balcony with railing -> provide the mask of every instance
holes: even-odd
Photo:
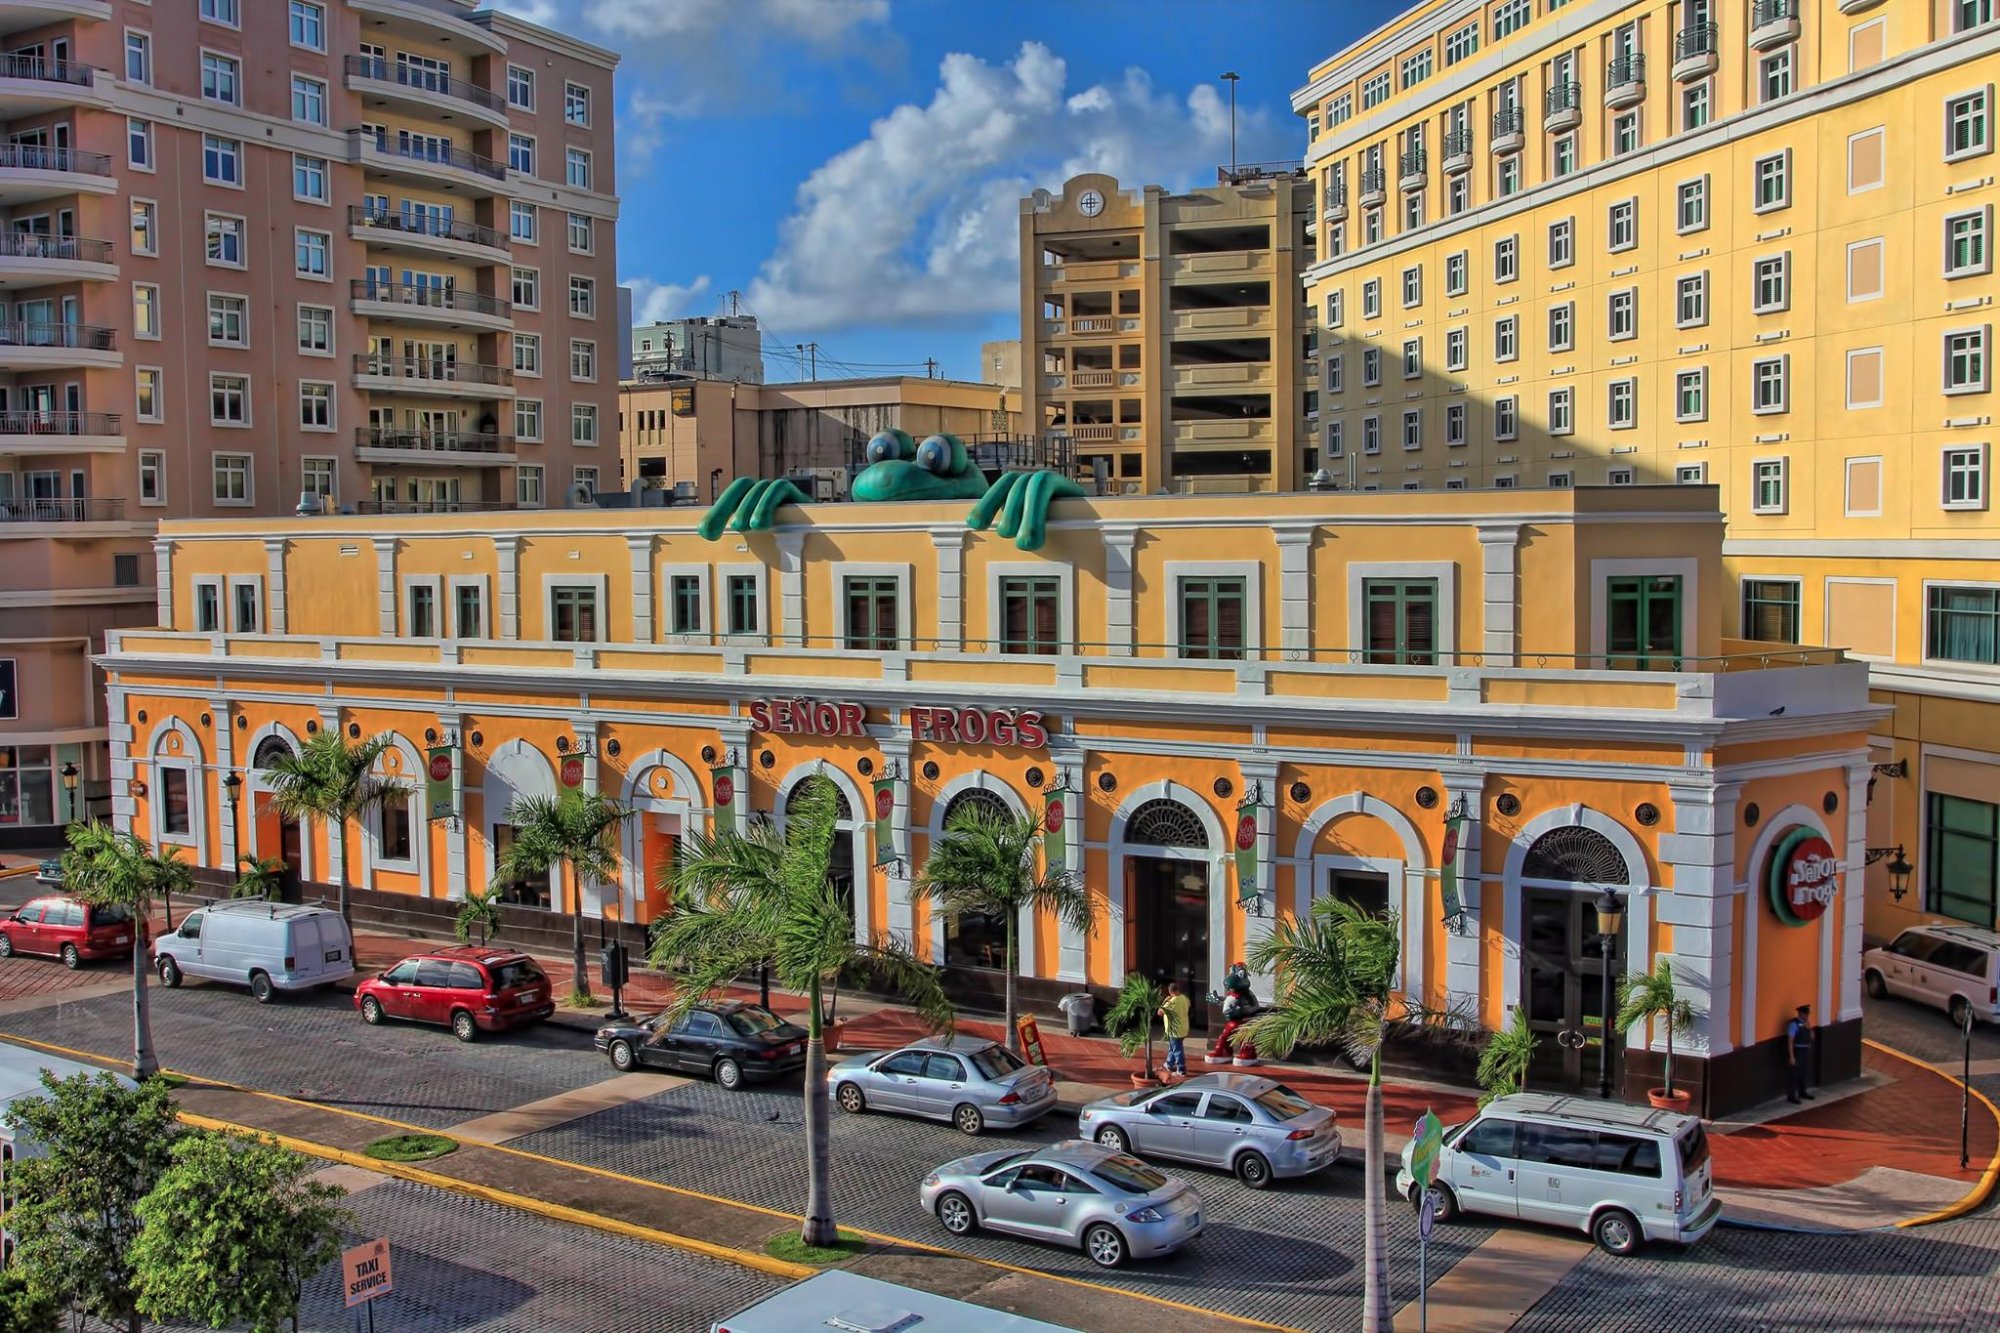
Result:
[[[1447,175],[1456,175],[1469,170],[1474,149],[1474,135],[1469,126],[1448,131],[1443,137],[1441,168]]]
[[[124,520],[124,500],[120,498],[47,497],[43,498],[17,498],[0,501],[0,524],[118,522]]]
[[[449,286],[376,282],[370,279],[355,279],[349,285],[354,312],[378,318],[422,323],[504,329],[512,323],[512,304],[509,300]]]
[[[1491,137],[1490,150],[1497,155],[1517,152],[1523,147],[1525,140],[1525,114],[1519,106],[1506,106],[1494,111],[1491,120]]]
[[[110,80],[90,66],[67,60],[22,53],[0,54],[0,117],[11,118],[80,105],[108,105]]]
[[[442,40],[452,44],[453,51],[474,46],[496,54],[506,54],[508,44],[498,34],[468,20],[469,10],[454,3],[439,5],[420,0],[347,0],[347,6],[365,17],[365,29],[372,34],[415,40],[428,45]]]
[[[476,194],[493,195],[507,193],[508,169],[505,164],[450,144],[404,135],[391,139],[385,131],[371,132],[356,128],[348,131],[349,161],[363,166],[364,171],[419,178],[438,189],[450,190],[456,185]]]
[[[481,262],[507,262],[512,238],[500,229],[426,213],[408,212],[351,204],[348,209],[349,237],[375,247],[454,256]]]
[[[1411,193],[1423,189],[1427,178],[1428,154],[1423,148],[1404,150],[1399,156],[1399,189],[1404,193]]]
[[[500,127],[507,123],[508,108],[505,96],[451,74],[380,56],[349,54],[343,60],[347,88],[369,99],[443,113],[445,120],[464,114]]]
[[[118,276],[111,242],[70,236],[25,232],[0,232],[0,289],[68,280],[109,280]]]
[[[77,193],[110,194],[119,187],[110,155],[57,146],[0,142],[0,206],[31,202]]]
[[[1386,200],[1386,171],[1381,168],[1366,168],[1359,173],[1359,202],[1362,208],[1380,206]]]
[[[402,357],[361,352],[353,358],[357,387],[378,392],[400,392],[452,397],[487,398],[512,396],[515,372],[511,367],[422,356]]]
[[[51,454],[116,452],[124,448],[121,416],[112,413],[22,410],[0,411],[0,455]]]
[[[1604,103],[1608,109],[1622,109],[1638,103],[1645,96],[1645,56],[1635,53],[1614,58],[1607,63]]]
[[[1688,82],[1705,77],[1715,71],[1719,65],[1719,25],[1709,22],[1689,25],[1675,34],[1673,76],[1676,82]]]
[[[1338,222],[1346,220],[1348,209],[1347,190],[1345,184],[1330,181],[1324,186],[1322,216],[1325,222]]]
[[[1546,133],[1561,133],[1573,129],[1580,124],[1583,98],[1582,84],[1572,81],[1555,83],[1544,94],[1544,128]]]
[[[47,367],[94,367],[113,368],[123,363],[118,349],[116,330],[110,327],[62,323],[0,320],[0,369],[21,369]]]
[[[515,437],[483,432],[432,431],[398,431],[376,427],[361,427],[356,430],[357,460],[365,462],[402,463],[458,463],[474,466],[510,466],[515,459]]]
[[[1798,40],[1801,33],[1800,8],[1798,0],[1752,0],[1748,43],[1753,50],[1764,51]]]

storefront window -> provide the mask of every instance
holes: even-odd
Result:
[[[0,824],[46,825],[55,823],[54,785],[51,767],[51,748],[44,746],[0,747]]]
[[[164,767],[159,770],[161,830],[164,834],[185,836],[191,833],[191,796],[189,771],[182,767]]]
[[[1335,899],[1348,903],[1368,915],[1381,917],[1387,915],[1389,910],[1389,876],[1384,873],[1336,869],[1329,872],[1328,892]]]
[[[393,800],[380,807],[380,831],[379,856],[382,861],[407,862],[413,860],[412,827],[410,802],[406,800]]]
[[[1607,583],[1609,621],[1606,638],[1612,668],[1676,670],[1680,668],[1681,584],[1680,576],[1631,576],[1610,578]]]
[[[515,831],[511,825],[499,824],[493,828],[493,849],[496,872],[493,890],[499,893],[502,902],[514,905],[532,907],[546,910],[551,906],[548,875],[519,877],[511,879],[500,878],[497,868],[514,841]]]
[[[1059,626],[1060,581],[1051,577],[1010,577],[1001,579],[1001,596],[1003,615],[1003,639],[1000,651],[1011,654],[1044,654],[1058,652],[1060,647]]]
[[[1995,881],[2000,881],[2000,805],[1934,792],[1927,799],[1927,843],[1925,861],[1925,909],[1986,928],[1994,925],[2000,898]]]

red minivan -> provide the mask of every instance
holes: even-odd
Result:
[[[480,1031],[496,1032],[548,1018],[554,1011],[551,981],[535,961],[522,953],[472,946],[451,946],[414,955],[356,987],[355,1004],[368,1024],[379,1024],[391,1018],[447,1025],[461,1042],[472,1042]]]
[[[58,956],[68,968],[77,969],[86,961],[129,956],[133,948],[134,924],[130,911],[122,905],[92,905],[62,894],[32,899],[7,918],[0,920],[0,958],[20,953]]]

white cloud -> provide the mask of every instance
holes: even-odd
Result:
[[[704,273],[687,284],[664,283],[650,278],[642,277],[625,279],[623,284],[633,290],[633,318],[635,325],[658,322],[703,313],[714,302],[701,300],[709,290],[712,279]]]
[[[890,12],[890,0],[729,0],[724,4],[714,0],[588,0],[584,13],[588,22],[604,31],[633,37],[684,36],[730,27],[759,28],[811,43],[840,39],[859,26],[886,22]],[[524,0],[528,3],[549,3],[545,0]]]
[[[944,57],[938,87],[927,105],[904,104],[875,122],[867,138],[824,163],[800,186],[797,211],[784,223],[779,245],[748,290],[749,305],[776,327],[822,330],[890,323],[960,322],[1018,306],[1018,200],[1038,186],[1053,189],[1080,171],[1106,171],[1133,188],[1150,183],[1179,189],[1206,178],[1228,151],[1227,103],[1208,85],[1179,97],[1156,90],[1143,70],[1069,93],[1065,62],[1043,45],[1029,41],[1008,64],[992,64],[965,53]],[[1264,125],[1261,114],[1239,112],[1240,138],[1255,138]]]
[[[566,7],[558,0],[495,0],[496,7],[509,12],[527,21],[548,27],[561,29]]]

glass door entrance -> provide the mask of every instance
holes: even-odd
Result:
[[[1163,985],[1177,980],[1190,999],[1194,1026],[1205,1026],[1205,1005],[1202,1000],[1209,990],[1209,901],[1208,866],[1203,862],[1162,857],[1127,856],[1128,901],[1136,927],[1135,969]]]
[[[1594,897],[1590,892],[1526,889],[1524,907],[1522,992],[1530,1027],[1539,1039],[1528,1080],[1530,1091],[1579,1090],[1597,1084],[1601,1045],[1604,1035],[1603,993],[1605,965]],[[1622,1049],[1614,1034],[1612,1053],[1612,1084],[1617,1087]],[[1614,939],[1611,961],[1614,987],[1623,949],[1623,939]]]

